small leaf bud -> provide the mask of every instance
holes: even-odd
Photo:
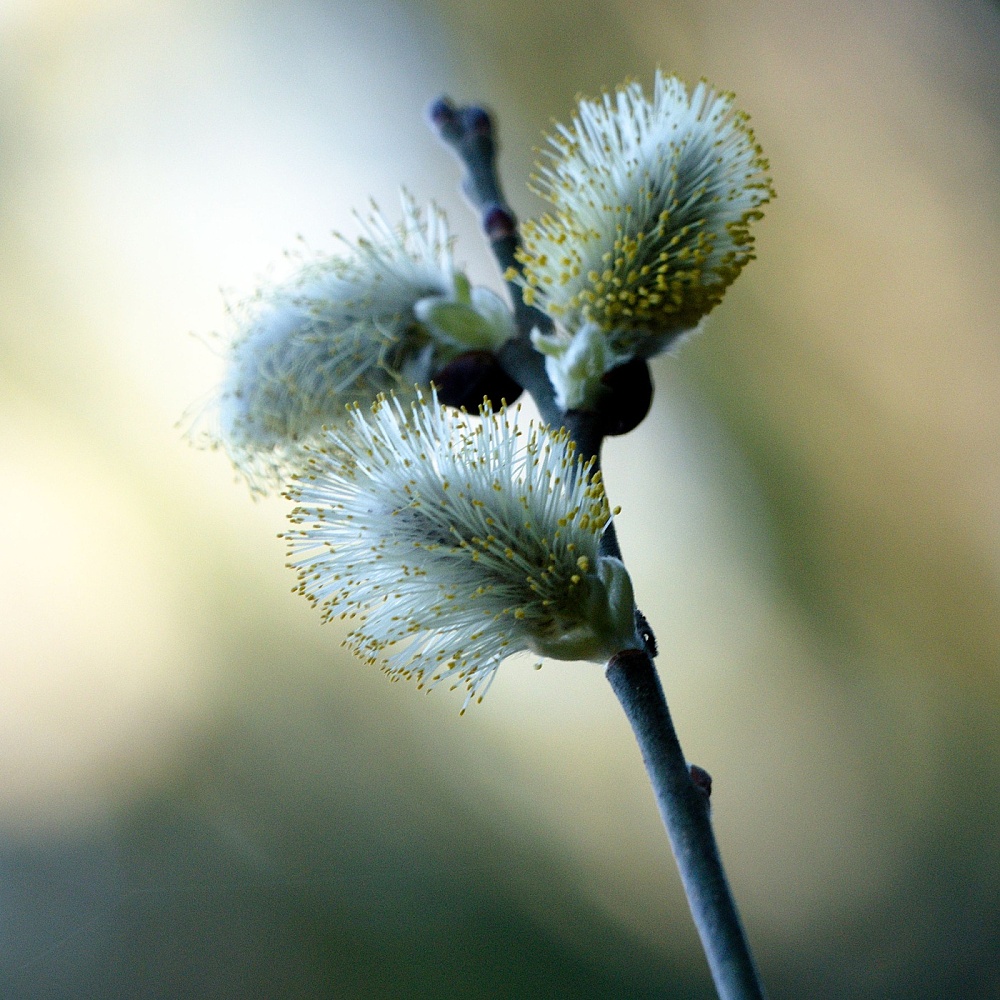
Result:
[[[688,767],[692,783],[704,799],[706,809],[709,805],[712,788],[712,779],[710,774],[706,770],[695,764],[689,764]]]
[[[472,350],[460,354],[437,372],[432,380],[437,389],[437,399],[445,405],[475,413],[486,397],[494,410],[499,409],[502,399],[511,404],[522,394],[523,388],[504,371],[495,355],[486,350]]]
[[[642,358],[635,358],[608,371],[599,380],[606,391],[600,398],[598,405],[602,418],[602,431],[609,436],[615,436],[627,433],[639,425],[648,413],[652,402],[653,387],[648,364]]]
[[[510,211],[497,204],[492,204],[486,208],[483,214],[482,224],[484,232],[489,240],[494,242],[500,240],[507,239],[515,235],[517,227],[516,217]]]

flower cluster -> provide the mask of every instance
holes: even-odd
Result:
[[[599,388],[591,371],[602,372],[634,357],[647,358],[665,349],[681,334],[696,327],[754,255],[750,224],[774,194],[765,161],[744,113],[733,108],[734,95],[717,91],[703,81],[689,91],[680,80],[657,72],[652,102],[634,81],[599,101],[582,101],[569,126],[559,125],[536,180],[538,193],[554,206],[553,212],[523,226],[524,243],[518,254],[525,299],[547,312],[558,324],[554,334],[534,336],[535,347],[547,355],[547,369],[565,408],[590,407]]]
[[[291,279],[264,289],[237,310],[238,331],[227,348],[227,372],[217,400],[215,438],[257,492],[291,478],[292,527],[285,536],[300,592],[331,616],[354,621],[346,643],[363,658],[428,687],[446,680],[481,699],[502,660],[518,650],[564,659],[604,660],[623,650],[641,648],[629,575],[600,543],[612,516],[594,460],[582,461],[568,431],[533,425],[523,431],[487,401],[513,400],[527,384],[546,412],[592,411],[566,419],[588,446],[637,426],[648,410],[653,390],[647,361],[701,322],[754,255],[750,226],[773,193],[767,163],[733,97],[701,82],[692,89],[657,71],[652,101],[635,82],[597,101],[582,100],[569,126],[559,125],[535,182],[553,210],[523,227],[519,248],[514,218],[497,199],[490,118],[481,109],[435,104],[438,127],[483,183],[465,185],[484,210],[484,226],[500,259],[521,264],[506,275],[520,286],[524,303],[548,313],[552,326],[530,330],[532,310],[513,312],[493,291],[474,287],[455,266],[447,223],[434,205],[423,211],[404,193],[402,222],[394,228],[375,209],[342,254],[304,261]]]
[[[492,291],[473,287],[454,266],[449,232],[443,215],[432,206],[425,214],[404,194],[402,224],[393,229],[376,210],[363,222],[364,234],[353,243],[342,238],[347,250],[344,255],[321,257],[303,264],[291,280],[261,291],[237,310],[238,331],[228,348],[227,371],[219,394],[217,439],[254,490],[262,492],[279,483],[302,464],[304,447],[324,425],[343,422],[346,404],[357,401],[368,404],[383,392],[412,393],[414,384],[427,385],[437,370],[466,351],[492,351],[515,333],[509,309]]]
[[[353,406],[345,429],[327,431],[312,453],[307,472],[297,477],[287,495],[299,504],[290,516],[298,528],[287,533],[291,566],[298,571],[300,592],[324,609],[324,618],[340,616],[358,621],[346,643],[367,661],[380,662],[390,675],[430,686],[447,679],[481,699],[502,659],[522,649],[553,658],[605,660],[621,649],[637,647],[631,582],[620,560],[600,553],[599,541],[611,517],[600,474],[578,457],[567,433],[533,425],[523,431],[508,421],[508,413],[484,410],[477,419],[422,397],[407,407],[397,399],[377,401],[369,415]]]

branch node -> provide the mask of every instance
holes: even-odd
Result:
[[[618,652],[613,655],[608,662],[605,673],[609,673],[619,667],[623,671],[627,671],[630,667],[634,669],[640,669],[647,663],[647,654],[644,650],[630,649],[626,649]]]

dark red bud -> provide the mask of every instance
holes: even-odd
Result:
[[[502,206],[493,204],[485,209],[483,216],[483,229],[489,240],[494,241],[506,239],[515,235],[517,226],[516,219],[512,212]]]
[[[437,388],[437,395],[440,402],[456,408],[463,408],[472,413],[476,413],[486,397],[494,409],[499,409],[502,400],[512,404],[521,394],[523,388],[505,372],[496,357],[487,350],[473,350],[461,354],[445,365],[431,379]]]
[[[603,434],[610,436],[625,434],[639,425],[648,413],[652,402],[653,386],[647,362],[639,357],[607,371],[601,380],[606,390],[598,404],[602,419]]]

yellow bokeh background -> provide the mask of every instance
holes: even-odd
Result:
[[[758,254],[699,337],[654,365],[655,409],[637,432],[607,445],[606,480],[638,598],[658,635],[665,686],[687,754],[712,773],[718,838],[772,997],[985,997],[1000,994],[996,862],[1000,816],[1000,125],[1000,9],[988,2],[714,4],[652,0],[264,4],[258,0],[0,0],[0,659],[5,695],[0,701],[0,994],[13,997],[210,996],[710,996],[707,976],[634,744],[598,666],[515,660],[505,666],[484,703],[460,718],[461,695],[393,685],[340,650],[341,626],[321,626],[283,566],[284,500],[253,503],[220,454],[190,449],[176,423],[209,401],[222,366],[213,334],[228,330],[225,306],[283,267],[298,238],[325,249],[372,197],[392,216],[400,183],[445,207],[474,281],[501,285],[457,185],[458,170],[422,119],[437,94],[485,102],[497,115],[507,193],[523,218],[541,210],[525,185],[543,134],[574,102],[633,76],[649,86],[655,66],[736,91],[770,160],[778,196],[756,228]]]

